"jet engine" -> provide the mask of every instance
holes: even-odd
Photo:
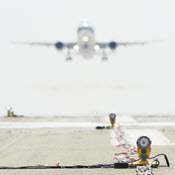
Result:
[[[113,41],[108,44],[109,48],[113,50],[114,49],[116,49],[117,45],[117,43]]]
[[[61,42],[57,42],[56,41],[55,46],[58,50],[62,50],[64,48],[64,44]]]

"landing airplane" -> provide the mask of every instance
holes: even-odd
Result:
[[[102,60],[106,60],[108,59],[107,54],[107,49],[114,50],[119,46],[141,45],[147,44],[153,41],[134,42],[118,42],[114,41],[108,42],[99,42],[95,40],[95,35],[94,30],[91,26],[86,23],[83,23],[78,27],[77,32],[77,41],[75,42],[70,42],[66,43],[59,41],[55,43],[43,42],[15,42],[13,43],[32,45],[49,46],[53,46],[57,49],[60,50],[67,49],[67,53],[66,60],[72,60],[72,52],[76,52],[85,58],[91,58],[100,51]]]

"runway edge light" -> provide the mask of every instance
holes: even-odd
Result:
[[[112,129],[114,127],[116,120],[116,114],[114,113],[110,113],[109,116],[110,121]]]
[[[149,163],[147,159],[149,158],[151,150],[150,146],[151,146],[152,141],[146,136],[142,136],[138,138],[136,144],[137,142],[138,150],[138,154],[141,159],[142,160],[138,163],[141,165],[149,165]]]
[[[156,158],[153,162],[149,163],[151,162],[148,162],[149,156],[150,158],[151,148],[151,144],[152,142],[149,137],[145,136],[141,136],[137,139],[136,143],[138,148],[137,148],[139,159],[139,160],[135,162],[131,162],[130,165],[141,166],[150,165],[156,167],[160,166],[159,165],[159,163],[157,159]]]

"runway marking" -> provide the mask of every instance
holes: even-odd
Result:
[[[161,127],[165,127],[170,126],[174,127],[175,126],[175,122],[123,122],[119,124],[121,125],[119,126],[125,126],[129,127],[127,126],[138,127],[156,127],[154,126]]]
[[[20,128],[67,128],[72,127],[89,128],[93,128],[97,126],[102,126],[105,124],[101,122],[61,122],[63,123],[57,122],[0,122],[0,129]],[[140,122],[122,122],[121,121],[120,126],[130,128],[151,128],[151,129],[156,127],[160,128],[161,127],[165,128],[166,127],[172,127],[172,129],[175,128],[175,122],[144,122],[146,123]],[[108,124],[106,123],[105,125],[109,125],[109,122]]]
[[[124,132],[125,131],[127,137],[127,141],[128,140],[130,144],[135,145],[136,145],[136,141],[139,137],[144,135],[149,137],[151,139],[152,143],[152,145],[175,145],[173,142],[172,142],[161,133],[161,132],[154,129],[128,129],[126,130],[125,128]],[[113,130],[111,130],[110,134],[110,138],[111,144],[115,146],[119,144],[116,138],[115,139],[115,134]]]
[[[91,122],[71,122],[73,123],[67,122],[63,123],[55,122],[1,122],[0,125],[0,129],[4,129],[17,128],[73,128],[71,127],[76,128],[95,128],[97,126],[101,125],[101,123]]]
[[[2,151],[6,149],[15,143],[20,140],[24,137],[24,135],[20,135],[20,136],[16,138],[4,145],[0,147],[0,151]]]

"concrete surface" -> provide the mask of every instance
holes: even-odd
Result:
[[[117,148],[111,144],[111,130],[96,130],[92,127],[77,127],[45,128],[22,128],[0,128],[0,166],[19,166],[44,164],[54,165],[58,162],[62,165],[70,165],[83,164],[81,165],[104,163],[114,163],[114,153],[125,151],[123,148]],[[0,175],[37,175],[41,174],[44,175],[48,174],[57,175],[91,175],[114,175],[118,174],[125,175],[135,175],[135,169],[43,169],[39,170],[0,170]],[[11,122],[15,124],[15,122],[51,122],[55,123],[59,122],[63,124],[66,122],[72,123],[79,122],[85,122],[94,124],[92,123],[110,124],[104,122],[104,118],[96,117],[79,117],[75,118],[71,117],[70,118],[66,117],[34,118],[0,118],[0,126],[5,122]],[[171,175],[175,174],[175,145],[153,145],[151,155],[155,155],[159,153],[164,153],[168,156],[171,166],[170,168],[164,167],[160,167],[157,169],[153,169],[155,175],[162,175],[166,174]],[[175,130],[170,129],[166,126],[165,128],[156,129],[156,133],[158,131],[172,143],[175,143]],[[162,164],[166,164],[162,156],[160,160]],[[125,131],[129,132],[129,129],[125,127]],[[136,118],[134,118],[136,122],[140,121]],[[123,120],[123,122],[128,122],[128,120]],[[152,120],[150,117],[150,123]],[[163,118],[162,121],[166,121]]]

